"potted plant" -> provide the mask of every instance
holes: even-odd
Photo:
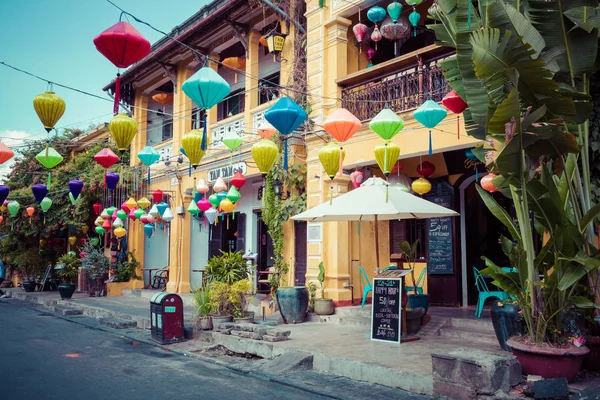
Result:
[[[429,300],[429,294],[419,294],[418,292],[417,281],[415,277],[415,266],[417,258],[417,249],[419,240],[417,240],[411,244],[407,241],[402,242],[398,244],[399,249],[409,266],[412,272],[410,272],[413,284],[413,293],[408,295],[408,307],[412,309],[423,308],[426,314],[428,310]]]
[[[62,284],[57,287],[62,300],[71,298],[76,288],[75,284],[73,282],[77,279],[79,270],[81,266],[81,262],[74,252],[70,251],[59,258],[54,269],[59,277],[62,281]]]
[[[232,314],[234,318],[234,322],[253,323],[254,321],[254,312],[248,312],[247,307],[249,298],[249,294],[251,290],[251,284],[247,279],[243,279],[232,284],[229,289],[229,299],[231,306]]]
[[[212,304],[212,310],[214,314],[211,315],[212,321],[214,326],[224,322],[232,322],[233,318],[231,314],[230,289],[229,285],[225,283],[217,281],[212,281],[208,286],[210,303]]]
[[[320,261],[319,268],[319,273],[317,277],[320,284],[321,292],[321,299],[314,299],[314,310],[317,315],[330,315],[334,313],[334,308],[333,299],[325,299],[325,286],[324,288],[325,272],[324,263]]]
[[[104,280],[106,279],[110,266],[109,260],[100,249],[92,244],[90,240],[82,247],[80,255],[82,264],[81,268],[85,269],[89,278],[91,279],[90,286],[93,291],[91,295],[99,296],[104,290]]]
[[[26,292],[31,292],[35,291],[37,285],[35,279],[41,273],[43,262],[43,260],[38,250],[31,248],[21,252],[14,257],[14,261],[15,267],[22,271],[23,275],[23,279],[21,285]]]
[[[210,288],[204,289],[199,289],[194,292],[194,303],[198,310],[197,327],[201,330],[213,330],[213,323],[211,315],[214,310],[214,306],[211,301]]]
[[[309,309],[312,313],[313,312],[315,311],[315,307],[316,293],[317,287],[315,283],[311,281],[308,285],[309,297]]]
[[[221,255],[219,256],[215,256],[210,259],[206,268],[206,280],[208,284],[215,281],[225,283],[230,285],[244,279],[248,279],[249,269],[247,263],[243,258],[242,252],[225,252],[220,249]]]

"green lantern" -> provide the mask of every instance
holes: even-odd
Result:
[[[188,213],[189,213],[194,216],[196,216],[199,214],[200,210],[197,205],[193,198],[192,199],[187,209]]]
[[[63,161],[63,157],[52,147],[46,147],[46,149],[37,154],[35,158],[47,169],[51,169]],[[51,176],[49,170],[48,175],[47,187],[49,191],[51,187]]]
[[[91,238],[90,241],[92,245],[97,246],[99,243],[99,239],[94,237],[95,238]]]
[[[46,213],[52,205],[52,203],[53,203],[51,199],[47,197],[44,197],[41,202],[40,205],[41,207],[43,212]]]
[[[109,216],[112,216],[116,210],[116,207],[115,206],[111,206],[106,209],[106,210]]]
[[[378,113],[376,117],[372,119],[369,125],[371,130],[377,133],[383,140],[388,141],[392,139],[397,133],[403,129],[405,124],[402,118],[399,117],[395,112],[390,109],[384,109]]]
[[[234,204],[241,198],[241,195],[239,191],[236,187],[232,185],[227,194],[226,197],[228,199]]]
[[[75,206],[79,201],[80,200],[80,196],[79,196],[76,198],[75,199],[72,193],[69,193],[69,198],[72,205]]]
[[[214,208],[218,208],[220,203],[220,201],[216,194],[214,193],[210,195],[208,199],[210,203]]]
[[[99,226],[98,225],[95,229],[96,233],[100,235],[105,234],[106,232],[106,231],[103,227]]]
[[[17,201],[10,201],[12,202],[8,203],[7,208],[11,217],[15,217],[19,211],[20,205]]]
[[[141,208],[139,208],[134,211],[134,215],[137,220],[139,220],[141,216],[145,214],[145,211]]]
[[[126,212],[122,210],[118,210],[117,213],[117,217],[121,219],[122,220],[126,220],[128,216]]]

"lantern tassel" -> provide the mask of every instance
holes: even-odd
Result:
[[[479,182],[478,172],[478,168],[476,166],[475,177],[476,182]]]
[[[457,115],[457,139],[460,140],[460,117],[461,116]]]
[[[148,167],[147,170],[147,180],[149,186],[150,184],[150,167]]]
[[[51,188],[51,174],[49,170],[47,180],[47,189],[50,190]]]
[[[117,115],[119,110],[120,94],[120,73],[117,73],[115,84],[114,100],[113,111],[114,114]]]
[[[343,149],[344,148],[340,147],[339,165],[339,175],[340,177],[343,176]]]
[[[389,184],[390,183],[386,182],[386,203],[388,203],[389,197]]]
[[[204,114],[203,121],[203,133],[201,145],[201,150],[206,151],[207,147],[207,114],[206,109]]]
[[[235,220],[235,213],[232,213],[232,220]]]
[[[432,134],[430,129],[429,134],[429,155],[430,157],[433,153],[432,148]]]
[[[226,227],[227,225],[227,230],[229,230],[229,216],[227,216],[227,224]]]
[[[333,189],[333,185],[330,186],[330,191],[329,195],[330,199],[330,205],[332,205]]]
[[[356,222],[357,226],[357,233],[359,237],[360,235],[360,221],[358,221]]]
[[[384,163],[383,170],[382,172],[387,175],[388,174],[387,165],[388,143],[385,143],[384,148]]]
[[[284,170],[288,171],[288,146],[287,139],[288,138],[284,139]]]
[[[205,216],[204,221],[204,225],[203,223],[205,230],[207,226],[207,220]]]
[[[191,161],[188,166],[188,176],[190,176],[191,178],[191,174],[192,166]]]

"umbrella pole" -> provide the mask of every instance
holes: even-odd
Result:
[[[379,250],[378,243],[379,245],[378,230],[377,226],[378,222],[378,218],[376,214],[374,217],[375,240],[376,260],[376,275],[378,275],[380,271],[379,262]]]

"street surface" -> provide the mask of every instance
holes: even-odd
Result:
[[[46,309],[11,299],[0,299],[0,400],[109,399],[220,399],[320,399],[329,398],[278,383],[239,373],[205,361],[171,352],[104,331],[88,327],[58,318]],[[424,397],[387,388],[372,385],[362,389],[373,398],[423,399]],[[328,384],[331,380],[344,379],[311,372],[311,390]],[[348,395],[337,392],[336,398],[357,398],[357,393],[352,393],[352,384],[349,380]],[[390,390],[395,393],[390,397]]]

